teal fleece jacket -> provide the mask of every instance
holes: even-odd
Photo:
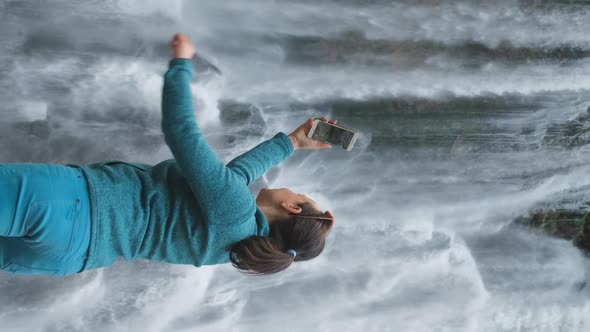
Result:
[[[193,71],[191,60],[177,58],[172,60],[164,77],[162,108],[162,127],[165,139],[175,159],[152,166],[115,161],[105,162],[81,167],[88,181],[91,204],[91,239],[84,270],[112,265],[120,256],[128,260],[142,258],[180,264],[191,264],[196,266],[226,263],[230,260],[229,249],[234,243],[254,235],[269,236],[269,224],[257,206],[248,185],[261,176],[270,168],[292,155],[294,147],[287,135],[280,133],[233,160],[226,165],[218,158],[203,136],[196,122],[190,87]]]

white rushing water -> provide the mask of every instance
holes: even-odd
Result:
[[[590,199],[590,140],[587,133],[571,133],[563,127],[586,113],[590,105],[590,9],[581,1],[390,1],[368,0],[325,1],[148,1],[130,0],[88,1],[84,3],[0,0],[0,162],[89,163],[109,158],[154,163],[171,157],[159,130],[161,85],[168,54],[166,43],[175,31],[185,31],[194,39],[200,56],[193,90],[203,131],[225,161],[280,131],[292,130],[308,117],[326,115],[363,132],[354,150],[302,152],[267,174],[258,186],[286,187],[307,194],[338,216],[324,255],[310,262],[297,264],[282,274],[261,278],[245,277],[226,266],[198,268],[151,262],[119,262],[114,266],[65,278],[0,276],[0,331],[514,331],[587,331],[590,327],[589,260],[570,243],[510,225],[515,218],[541,206],[577,207]]]

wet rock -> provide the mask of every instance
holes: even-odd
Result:
[[[588,254],[590,254],[590,212],[588,208],[584,208],[579,210],[543,210],[535,211],[527,216],[520,217],[515,220],[515,224],[541,230],[549,235],[564,239],[573,241],[576,246]],[[590,202],[586,204],[590,206]]]
[[[228,128],[233,128],[226,130],[226,143],[235,144],[242,137],[262,137],[266,131],[266,124],[261,109],[255,105],[247,103],[243,103],[227,100],[223,100],[219,102],[220,117],[221,123]]]
[[[568,148],[572,148],[590,144],[590,106],[585,112],[574,119],[565,123],[551,125],[547,130],[543,142],[544,145],[555,146],[560,146]]]
[[[35,121],[31,123],[30,122],[29,133],[30,134],[41,139],[45,139],[49,138],[51,130],[50,129],[49,123],[46,121]]]
[[[499,62],[505,65],[514,65],[527,64],[531,62],[548,62],[565,63],[590,57],[590,51],[576,46],[534,47],[522,47],[505,40],[494,46],[474,41],[467,41],[453,44],[449,44],[433,40],[410,40],[370,39],[363,32],[352,30],[331,37],[309,36],[283,35],[278,40],[286,52],[286,62],[313,65],[335,64],[340,63],[371,66],[393,66],[399,69],[411,69],[426,65],[432,65],[437,63],[436,59],[445,59],[444,64],[448,61],[458,62],[467,68],[479,68],[493,62]]]

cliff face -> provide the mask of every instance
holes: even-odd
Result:
[[[587,207],[579,210],[543,210],[532,212],[529,216],[517,218],[515,222],[520,225],[541,230],[550,235],[573,241],[575,245],[586,253],[590,255],[590,213]],[[590,202],[585,204],[590,207]]]
[[[542,210],[533,211],[527,216],[520,217],[516,219],[515,223],[522,226],[540,229],[549,235],[573,241],[575,245],[590,255],[590,202],[586,202],[582,208],[569,210],[564,209]],[[542,143],[547,146],[555,146],[560,148],[571,149],[582,146],[586,146],[590,144],[590,106],[587,110],[572,120],[563,123],[550,125],[547,129]]]
[[[590,108],[589,106],[585,113],[580,114],[580,115],[572,120],[562,124],[554,124],[548,127],[545,136],[543,140],[545,145],[557,145],[569,148],[573,148],[590,144]]]

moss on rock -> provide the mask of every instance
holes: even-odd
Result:
[[[520,225],[541,230],[549,235],[573,241],[576,246],[590,255],[590,212],[585,209],[583,210],[541,210],[532,212],[529,216],[516,218],[515,223]]]

